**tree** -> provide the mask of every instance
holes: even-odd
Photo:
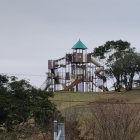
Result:
[[[134,76],[137,74],[135,73],[139,73],[140,69],[140,59],[139,55],[138,55],[134,52],[128,52],[130,53],[126,53],[124,57],[119,59],[120,63],[119,61],[120,66],[119,64],[120,69],[119,67],[121,74],[121,81],[124,86],[125,86],[126,90],[131,90],[132,88]]]
[[[140,69],[140,56],[135,52],[135,48],[131,48],[130,45],[130,43],[126,41],[119,40],[117,41],[109,41],[107,42],[103,45],[98,47],[93,50],[93,56],[98,58],[104,62],[105,64],[105,73],[108,77],[115,78],[114,86],[116,91],[120,91],[121,86],[124,85],[126,90],[130,90],[132,89],[133,79],[136,73],[139,73]]]
[[[20,125],[18,124],[24,123],[30,119],[34,119],[35,124],[37,124],[42,130],[48,128],[53,118],[55,117],[54,114],[58,114],[55,104],[54,104],[48,99],[51,97],[53,97],[53,93],[44,91],[36,88],[29,84],[29,82],[25,80],[18,80],[15,76],[9,77],[5,75],[0,75],[0,126],[4,127],[7,131],[11,131],[14,130],[15,126]]]

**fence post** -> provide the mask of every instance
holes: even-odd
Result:
[[[57,136],[57,120],[54,120],[54,140],[56,140]]]

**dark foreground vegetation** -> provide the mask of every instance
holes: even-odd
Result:
[[[0,75],[0,139],[6,140],[10,139],[12,140],[20,139],[24,139],[28,137],[34,133],[39,132],[43,133],[49,130],[52,122],[59,113],[56,108],[55,104],[50,101],[49,98],[54,96],[52,92],[48,92],[37,89],[30,85],[27,81],[23,80],[19,80],[15,77],[9,77],[5,75]]]

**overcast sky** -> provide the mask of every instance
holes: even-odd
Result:
[[[56,59],[64,56],[66,52],[71,52],[72,47],[80,38],[85,45],[89,48],[89,52],[93,50],[93,48],[103,44],[109,40],[117,40],[121,39],[130,42],[132,47],[136,47],[140,53],[139,43],[140,45],[140,0],[0,0],[0,73],[23,74],[41,75],[39,76],[33,76],[23,75],[22,78],[29,79],[33,85],[40,86],[45,79],[45,72],[47,72],[47,63],[48,59]]]

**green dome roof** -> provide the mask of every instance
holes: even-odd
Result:
[[[80,38],[79,41],[71,48],[74,49],[80,49],[84,50],[88,48],[80,41]]]

